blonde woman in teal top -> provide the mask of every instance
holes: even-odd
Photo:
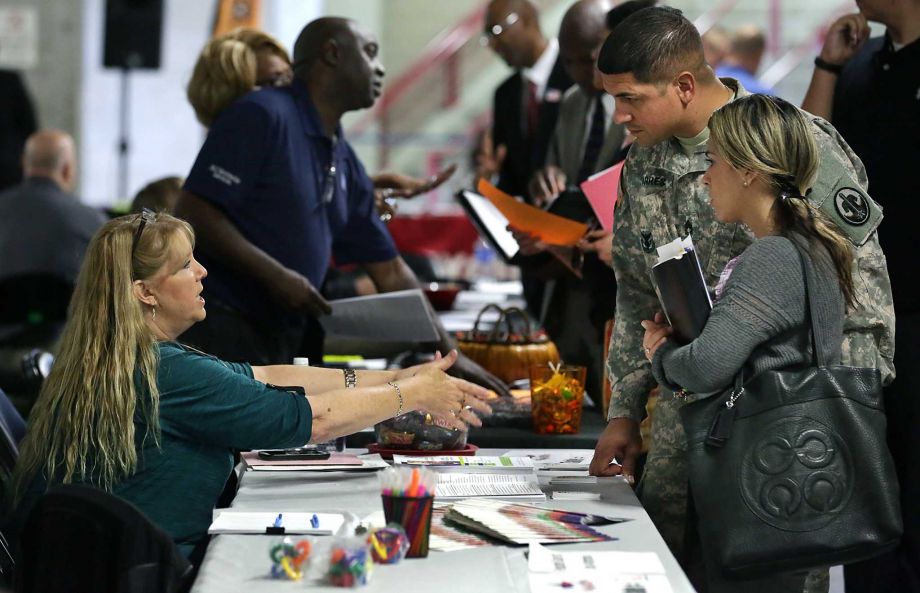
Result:
[[[20,523],[37,496],[50,484],[80,482],[97,486],[129,500],[170,535],[187,555],[205,540],[214,505],[233,467],[232,449],[281,448],[343,436],[404,412],[423,409],[450,426],[480,425],[474,412],[489,413],[489,407],[479,400],[487,391],[443,372],[456,360],[456,352],[427,364],[398,371],[358,371],[356,388],[348,389],[341,370],[287,365],[257,367],[224,362],[176,343],[176,337],[207,314],[201,293],[207,271],[193,258],[194,234],[188,223],[168,215],[146,212],[109,221],[92,240],[78,279],[56,361],[31,414],[13,480],[13,503],[18,507],[11,523]],[[279,389],[271,385],[303,386],[306,396]]]

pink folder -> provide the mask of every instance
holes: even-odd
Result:
[[[605,231],[611,232],[613,228],[614,214],[614,208],[617,198],[621,174],[625,160],[613,166],[591,176],[579,185],[587,198]]]

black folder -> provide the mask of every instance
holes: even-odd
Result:
[[[672,336],[675,341],[683,345],[688,343],[700,335],[711,311],[712,306],[705,280],[695,250],[686,250],[681,254],[657,264],[652,268],[652,279],[664,312],[674,331]]]

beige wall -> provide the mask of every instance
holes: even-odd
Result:
[[[38,16],[38,61],[37,66],[24,72],[25,81],[34,102],[40,127],[54,127],[70,132],[79,140],[79,97],[82,39],[81,33],[82,9],[80,2],[56,2],[52,0],[28,0],[24,1],[3,1],[2,6],[24,5],[36,7]]]

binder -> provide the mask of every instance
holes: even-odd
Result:
[[[672,338],[681,345],[685,345],[700,335],[708,319],[712,306],[710,296],[698,258],[691,239],[688,237],[684,240],[679,239],[659,249],[659,262],[651,269],[652,280],[664,313],[673,329]]]

